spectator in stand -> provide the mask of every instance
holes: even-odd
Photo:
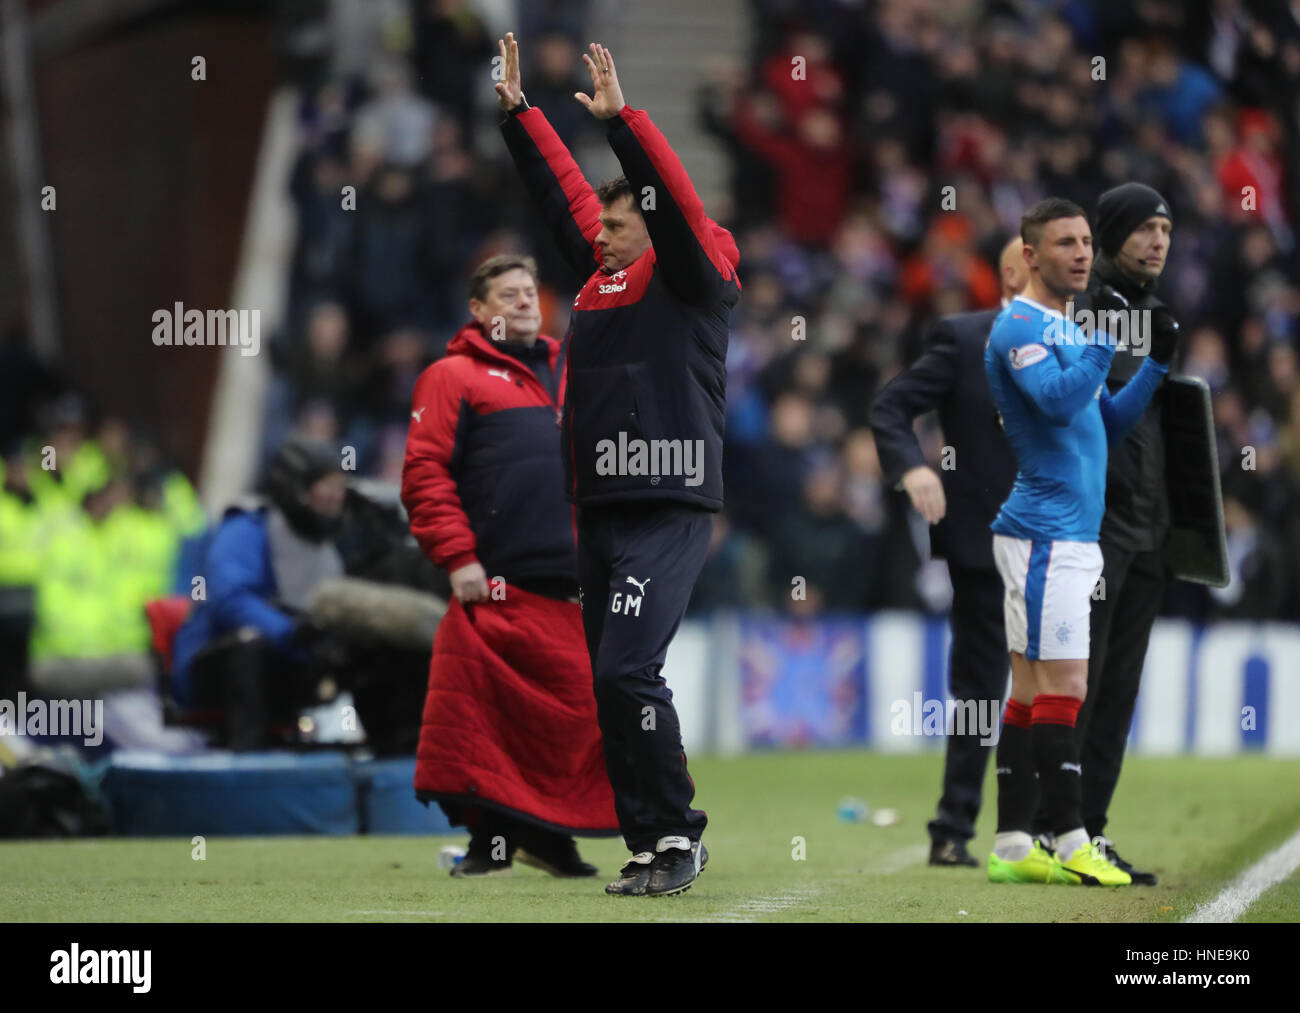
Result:
[[[414,92],[411,71],[408,65],[395,58],[384,58],[377,63],[371,77],[372,98],[357,111],[353,133],[368,148],[376,150],[382,163],[414,168],[428,156],[437,113],[434,106]]]
[[[1283,166],[1277,151],[1279,141],[1277,125],[1269,114],[1261,110],[1244,110],[1238,115],[1233,146],[1227,151],[1219,151],[1216,171],[1224,196],[1224,205],[1230,218],[1242,221],[1262,219],[1269,227],[1280,244],[1289,245],[1291,233],[1283,207]]]
[[[734,112],[736,137],[770,164],[778,179],[778,215],[784,230],[799,242],[825,246],[830,241],[845,213],[851,186],[852,155],[840,119],[833,110],[822,105],[802,106],[782,120],[777,101],[761,92],[749,100],[741,100]]]
[[[779,100],[783,115],[795,121],[801,120],[804,114],[816,108],[832,109],[841,107],[845,92],[843,74],[830,58],[830,48],[825,37],[810,31],[799,31],[791,34],[786,45],[763,62],[760,73],[763,86]]]
[[[868,428],[859,428],[852,431],[844,442],[842,460],[845,478],[844,499],[846,513],[870,539],[883,534],[889,522],[888,507],[881,466],[874,436]]]
[[[404,435],[409,420],[411,397],[417,378],[431,360],[423,334],[409,328],[402,328],[387,334],[380,340],[369,371],[361,384],[358,395],[361,411],[367,421],[381,433],[396,427]]]
[[[413,172],[396,164],[380,168],[371,186],[359,196],[349,271],[353,315],[363,350],[382,334],[404,324],[432,325],[432,311],[427,286],[427,255],[431,245],[418,212],[418,196]]]
[[[468,149],[474,150],[475,102],[477,85],[486,66],[496,51],[483,20],[465,0],[412,0],[413,22],[415,40],[414,61],[422,94],[445,108],[458,124]]]
[[[749,86],[748,74],[740,64],[724,59],[709,67],[709,79],[696,91],[696,107],[701,129],[714,136],[725,146],[730,172],[729,192],[734,204],[734,217],[742,221],[764,220],[771,217],[777,183],[774,169],[762,159],[755,159],[737,134],[733,113]]]
[[[355,212],[344,209],[343,187],[353,182],[345,162],[337,155],[303,152],[296,166],[289,186],[297,211],[298,229],[290,280],[292,298],[298,303],[339,292],[345,281],[346,264]]]
[[[1260,524],[1255,512],[1245,501],[1254,497],[1249,482],[1231,482],[1224,492],[1223,508],[1227,539],[1230,582],[1225,588],[1210,588],[1209,593],[1212,600],[1211,618],[1261,620],[1279,618],[1278,607],[1289,591],[1281,545],[1268,528]]]
[[[1202,121],[1204,113],[1221,99],[1222,89],[1206,69],[1182,58],[1175,49],[1170,39],[1158,37],[1149,42],[1145,69],[1147,86],[1138,96],[1139,108],[1154,113],[1169,126],[1172,136],[1181,143],[1191,146],[1203,144]]]
[[[339,302],[323,301],[315,306],[309,315],[303,342],[291,351],[292,358],[289,364],[289,377],[295,397],[294,405],[295,413],[307,402],[322,401],[330,405],[338,418],[346,423],[352,412],[356,384],[354,360],[349,358],[349,322],[344,308]]]
[[[828,463],[814,469],[803,484],[799,502],[773,517],[771,529],[772,554],[768,572],[770,594],[780,609],[795,615],[807,616],[827,612],[858,613],[868,608],[871,591],[881,582],[875,563],[881,539],[868,537],[844,509],[843,474],[838,464]]]
[[[548,120],[566,147],[572,150],[585,138],[594,136],[593,121],[580,104],[573,101],[572,96],[585,87],[586,83],[578,72],[582,65],[579,58],[579,49],[573,38],[565,34],[552,31],[542,36],[531,49],[535,64],[528,72],[528,99],[531,105],[548,109]]]
[[[363,364],[359,355],[350,353],[350,327],[345,307],[337,301],[326,299],[314,303],[304,313],[306,320],[302,335],[290,341],[278,340],[272,344],[273,362],[276,368],[267,397],[264,440],[267,447],[278,447],[308,414],[330,417],[328,431],[320,434],[325,438],[337,437],[356,420],[357,385]],[[349,433],[349,437],[364,440],[363,436]],[[269,465],[270,453],[268,449],[264,463]]]
[[[744,455],[732,470],[730,499],[738,524],[765,534],[795,508],[801,497],[804,484],[818,456],[815,431],[815,407],[806,395],[787,392],[777,397],[771,408],[769,435],[765,442]]]
[[[686,615],[693,617],[707,615],[721,609],[741,609],[767,599],[763,587],[763,576],[754,564],[763,554],[751,537],[733,526],[727,513],[723,512],[716,516],[704,567],[693,591]]]
[[[927,232],[922,251],[904,262],[900,279],[900,288],[904,297],[915,306],[924,307],[942,287],[957,286],[965,299],[965,306],[946,310],[951,313],[967,307],[979,309],[998,305],[1000,288],[996,271],[973,250],[973,230],[968,220],[959,213],[954,212],[938,218]]]
[[[459,125],[452,118],[443,118],[435,128],[433,147],[422,181],[419,195],[429,288],[435,333],[453,333],[459,313],[462,265],[472,259],[494,225],[502,219],[495,173],[485,171],[465,146]]]

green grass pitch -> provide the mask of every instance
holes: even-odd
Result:
[[[1226,759],[1129,759],[1109,827],[1125,856],[1159,873],[1159,886],[1115,889],[990,885],[981,869],[930,869],[926,864],[926,824],[938,796],[940,755],[902,756],[836,751],[692,758],[698,805],[709,812],[710,865],[692,890],[676,898],[609,898],[601,890],[626,857],[620,841],[582,840],[582,853],[602,869],[597,880],[558,880],[517,864],[512,877],[455,881],[436,865],[438,849],[462,837],[210,838],[205,862],[192,860],[189,838],[0,843],[0,909],[9,921],[931,921],[1181,921],[1300,825],[1295,763],[1255,756]],[[1259,898],[1243,920],[1300,921],[1300,875],[1294,875]],[[835,810],[844,795],[899,810],[902,822],[890,827],[840,821]],[[971,852],[984,863],[993,837],[995,788],[990,767],[984,810]]]

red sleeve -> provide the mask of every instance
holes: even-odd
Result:
[[[738,255],[727,233],[728,250],[723,248],[686,171],[673,149],[645,112],[626,105],[606,122],[608,140],[633,188],[633,201],[639,204],[654,250],[657,267],[668,289],[681,300],[696,304],[709,302],[727,282],[739,287],[734,268]],[[652,192],[655,197],[653,209],[647,208],[645,197]]]
[[[407,512],[412,533],[426,556],[449,572],[476,561],[476,539],[462,506],[453,472],[459,457],[458,433],[463,412],[470,410],[463,398],[463,387],[450,360],[444,360],[427,368],[416,383],[402,477],[401,498]]]
[[[501,127],[507,147],[523,180],[567,262],[584,281],[600,266],[600,258],[594,242],[601,229],[599,218],[601,206],[596,194],[567,149],[538,107],[532,107],[514,116],[507,116]]]

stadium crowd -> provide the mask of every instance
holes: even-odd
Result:
[[[730,199],[708,211],[737,235],[744,295],[733,318],[728,364],[727,498],[691,608],[768,607],[805,614],[900,607],[944,611],[951,595],[943,565],[926,562],[926,528],[900,491],[885,486],[866,417],[874,393],[918,354],[936,316],[997,304],[996,256],[1027,206],[1050,194],[1093,208],[1101,190],[1131,179],[1154,185],[1173,205],[1173,246],[1161,288],[1187,334],[1182,371],[1205,378],[1213,392],[1233,584],[1221,590],[1174,584],[1164,612],[1194,618],[1300,619],[1300,361],[1300,268],[1293,231],[1300,202],[1300,3],[1253,1],[1105,3],[1100,0],[881,0],[858,3],[751,0],[753,48],[744,64],[715,60],[697,92],[697,121],[730,155]],[[266,415],[265,458],[292,432],[354,445],[362,474],[399,482],[414,380],[465,320],[466,280],[475,265],[496,252],[528,252],[539,260],[546,333],[562,337],[575,284],[513,182],[487,74],[496,38],[471,1],[357,3],[323,47],[300,46],[327,5],[284,5],[277,35],[282,68],[299,92],[299,152],[288,184],[299,220],[285,327],[271,345],[275,375]],[[146,650],[140,600],[173,587],[181,541],[204,525],[190,484],[117,419],[98,423],[50,378],[34,384],[9,337],[0,404],[30,406],[4,414],[4,486],[0,496],[0,588],[35,588],[34,655]],[[520,3],[527,94],[573,150],[595,123],[571,96],[583,87],[584,2]],[[937,468],[944,439],[928,420],[922,443]],[[48,446],[57,447],[58,470],[40,465]],[[792,577],[805,578],[807,595],[791,595]]]
[[[1165,611],[1195,617],[1300,618],[1300,531],[1288,508],[1300,491],[1300,398],[1295,345],[1300,296],[1294,241],[1300,17],[1295,5],[1219,2],[1202,15],[1184,4],[1001,3],[894,0],[854,5],[762,1],[751,4],[755,43],[747,66],[716,61],[698,91],[698,119],[731,156],[730,206],[710,210],[739,236],[745,294],[734,320],[729,358],[728,505],[692,606],[769,605],[804,612],[902,607],[942,610],[949,600],[943,568],[924,564],[925,529],[899,492],[884,487],[865,416],[875,391],[918,353],[935,316],[997,304],[996,254],[1027,206],[1052,193],[1092,207],[1103,188],[1142,179],[1170,196],[1177,228],[1163,289],[1189,335],[1183,370],[1205,378],[1214,392],[1233,584],[1222,591],[1176,586]],[[563,334],[562,309],[574,287],[531,214],[511,197],[503,149],[475,123],[495,121],[481,94],[466,83],[493,54],[488,31],[469,3],[445,2],[393,9],[372,37],[390,43],[302,71],[302,150],[292,186],[301,226],[268,445],[295,428],[348,440],[374,475],[398,476],[412,381],[464,318],[464,279],[474,262],[516,248],[539,257],[550,333]],[[572,148],[591,123],[576,102],[583,6],[556,4],[532,26],[528,93]],[[360,189],[356,213],[342,209],[337,194],[349,181]],[[943,439],[931,423],[924,444],[937,465]],[[789,594],[794,574],[808,582],[803,600]]]

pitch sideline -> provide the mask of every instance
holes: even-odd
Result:
[[[1297,830],[1288,840],[1250,866],[1209,903],[1198,905],[1193,914],[1186,919],[1186,923],[1213,923],[1232,922],[1245,913],[1266,890],[1288,878],[1300,867],[1300,830]]]

